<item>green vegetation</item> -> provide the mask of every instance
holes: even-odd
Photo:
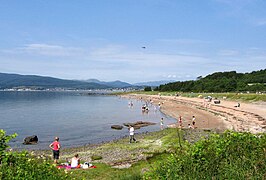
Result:
[[[10,147],[6,144],[13,138],[16,137],[16,134],[10,135],[6,135],[4,130],[0,129],[0,156],[1,154],[0,163],[0,179],[6,180],[25,179],[29,180],[42,179],[53,180],[68,179],[69,176],[63,171],[56,168],[50,163],[48,162],[44,159],[39,159],[33,156],[27,152],[16,152],[8,151],[7,148]]]
[[[193,80],[189,81],[179,82],[181,81],[165,84],[166,85],[161,85],[155,90],[164,91],[170,91],[193,92],[235,92],[252,91],[250,92],[266,91],[266,69],[262,70],[249,73],[236,73],[236,71],[226,72],[220,72],[214,73],[203,78],[201,76],[197,78],[194,82]]]
[[[94,155],[92,156],[91,157],[92,161],[98,160],[102,159],[102,156]]]
[[[266,176],[266,134],[256,135],[249,133],[240,133],[228,131],[220,135],[214,134],[207,139],[201,140],[192,145],[188,145],[176,153],[168,157],[166,161],[161,162],[157,162],[156,166],[149,172],[145,176],[146,179],[166,179],[170,180],[181,179],[264,179]]]
[[[140,179],[262,179],[266,177],[266,134],[260,134],[256,135],[249,133],[240,133],[229,131],[219,134],[207,131],[187,129],[182,130],[176,129],[166,129],[161,131],[137,135],[138,143],[128,144],[128,139],[123,139],[97,146],[100,148],[95,150],[95,154],[103,157],[103,159],[92,162],[97,168],[93,169],[77,169],[65,171],[59,170],[52,165],[50,160],[39,159],[25,152],[11,152],[7,151],[7,142],[12,138],[16,135],[6,136],[2,129],[0,138],[1,138],[2,158],[0,169],[0,179],[97,179],[105,180],[114,179],[125,179],[129,180]],[[111,153],[113,157],[111,150],[119,149],[118,156],[122,159],[115,158],[117,163],[123,165],[130,163],[132,167],[121,169],[115,168],[108,164],[101,162],[105,157],[100,153]],[[141,156],[146,156],[143,160],[134,161]],[[129,160],[125,152],[130,152],[130,158]],[[86,151],[80,153],[81,157],[85,156]],[[188,143],[193,142],[194,144]]]
[[[149,86],[148,86],[144,88],[144,91],[152,91],[152,88]]]
[[[226,98],[226,100],[240,101],[245,102],[251,102],[262,101],[266,101],[266,94],[247,93],[185,93],[173,91],[164,91],[166,92],[152,91],[148,92],[142,91],[134,92],[136,94],[154,95],[158,95],[159,93],[164,96],[174,96],[177,94],[180,96],[185,97],[196,98],[200,96],[204,97],[211,96],[214,98],[221,99]]]

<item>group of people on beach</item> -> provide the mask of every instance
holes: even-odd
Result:
[[[59,141],[59,137],[55,137],[53,142],[48,146],[52,149],[53,153],[54,164],[58,164],[58,162],[60,154],[60,150],[61,146]],[[71,159],[72,160],[66,163],[70,164],[71,168],[79,168],[81,167],[80,163],[80,159],[78,154],[75,154],[73,158]],[[135,144],[137,142],[135,138],[135,130],[133,126],[129,125],[128,129],[129,131],[130,138],[129,143],[132,143],[134,140]]]
[[[192,118],[191,123],[188,124],[188,128],[195,129],[196,128],[195,123],[196,125],[196,120],[195,116],[192,116]],[[182,128],[183,127],[183,123],[182,116],[179,116],[178,120],[176,121],[178,121],[177,124],[178,126],[176,127]],[[164,128],[164,118],[162,117],[160,121],[160,126],[162,131]]]

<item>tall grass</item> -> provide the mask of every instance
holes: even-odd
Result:
[[[145,179],[166,179],[170,180],[183,179],[266,179],[266,134],[255,135],[250,133],[240,133],[228,131],[220,135],[214,133],[209,139],[201,140],[190,146],[186,149],[170,156],[165,162],[158,162],[154,169],[145,175]]]

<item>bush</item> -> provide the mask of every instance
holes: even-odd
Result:
[[[171,156],[164,162],[157,164],[153,170],[144,175],[146,179],[261,179],[265,178],[266,172],[266,160],[265,156],[266,148],[266,134],[256,135],[249,133],[240,133],[228,131],[220,135],[214,134],[208,139],[199,141],[185,150],[187,151],[179,151],[179,153]]]
[[[1,156],[0,175],[0,179],[6,179],[10,180],[15,179],[25,179],[29,180],[42,179],[47,179],[51,180],[56,179],[67,179],[68,175],[63,171],[56,168],[45,160],[41,159],[39,159],[33,156],[26,152],[17,152],[7,151],[8,145],[9,140],[10,140],[16,136],[16,134],[10,135],[6,135],[4,130],[0,130],[0,150]]]
[[[146,87],[145,86],[144,91],[152,91],[152,89],[149,85],[148,87]]]
[[[92,157],[91,155],[91,160],[94,161],[94,160],[98,160],[102,159],[102,156],[94,155]]]

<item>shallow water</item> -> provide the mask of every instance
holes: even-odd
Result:
[[[149,113],[142,113],[141,108],[144,102],[135,99],[129,100],[117,96],[97,95],[89,95],[84,92],[48,92],[44,91],[34,92],[14,92],[0,91],[0,129],[4,129],[8,134],[17,133],[19,136],[13,140],[10,144],[12,148],[25,149],[47,149],[49,144],[53,141],[54,136],[59,136],[63,147],[70,147],[81,146],[86,144],[97,143],[118,138],[129,134],[127,128],[120,130],[114,130],[109,127],[115,124],[121,125],[126,122],[147,121],[158,123],[157,125],[142,128],[135,133],[160,130],[159,122],[161,117],[165,118],[165,124],[173,123],[175,120],[169,117],[165,117],[162,113],[154,110],[156,108],[151,105]],[[24,138],[31,135],[37,135],[39,139],[39,143],[35,145],[26,146],[22,144]],[[133,108],[128,105],[131,100],[133,104]]]

